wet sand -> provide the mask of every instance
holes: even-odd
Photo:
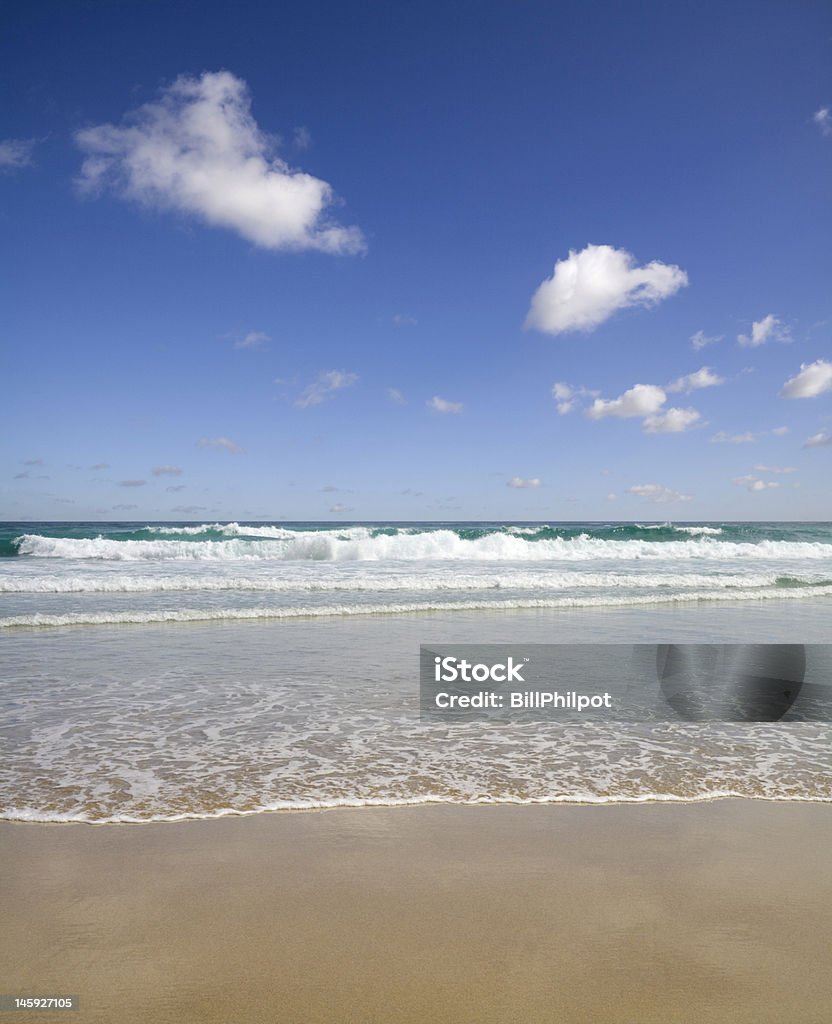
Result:
[[[274,814],[170,824],[87,825],[0,824],[0,992],[30,995],[77,995],[81,1009],[69,1022],[326,1022],[472,1024],[607,1022],[625,1024],[828,1024],[832,1010],[832,856],[832,805],[729,800],[700,804],[374,808]],[[56,1018],[28,1012],[3,1014],[8,1021]]]

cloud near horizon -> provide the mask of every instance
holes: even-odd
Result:
[[[640,267],[628,251],[610,246],[589,244],[581,251],[570,250],[567,258],[556,262],[552,276],[543,281],[533,296],[524,326],[554,335],[570,331],[590,331],[611,317],[619,310],[635,306],[650,307],[671,296],[688,283],[688,276],[681,268],[655,261]]]
[[[626,488],[626,493],[641,497],[648,501],[659,504],[686,502],[692,500],[692,496],[680,493],[661,485],[652,483],[635,485]]]
[[[225,70],[194,77],[181,76],[161,92],[159,99],[128,113],[120,124],[100,124],[76,132],[75,141],[85,155],[78,182],[83,191],[95,192],[108,187],[121,197],[151,207],[174,210],[194,216],[211,226],[229,229],[258,246],[274,250],[315,250],[335,254],[361,252],[365,247],[363,235],[357,227],[344,227],[328,220],[326,214],[336,198],[329,183],[292,168],[276,155],[273,142],[253,118],[247,82]]]
[[[243,453],[244,449],[238,444],[230,438],[223,436],[212,438],[203,437],[197,443],[197,447],[204,448],[223,450],[231,454],[238,454]]]

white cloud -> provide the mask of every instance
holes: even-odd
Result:
[[[824,432],[820,432],[813,435],[806,440],[802,447],[805,448],[812,448],[832,445],[832,435]]]
[[[274,144],[253,119],[246,82],[227,71],[203,73],[199,78],[180,77],[162,92],[158,102],[149,103],[128,114],[121,124],[100,124],[75,133],[76,142],[86,155],[78,184],[88,192],[108,186],[126,198],[153,207],[173,209],[194,216],[211,225],[232,230],[254,244],[269,249],[318,250],[330,253],[352,253],[365,249],[363,237],[358,228],[341,226],[328,220],[326,214],[335,199],[329,183],[292,168],[274,154]]]
[[[771,431],[772,434],[778,436],[783,436],[789,433],[789,426],[779,426],[781,427],[773,428]]]
[[[711,345],[716,344],[723,340],[723,335],[708,336],[701,330],[697,330],[690,338],[691,345],[695,351],[699,351],[704,348]]]
[[[607,496],[607,500],[610,501],[614,501],[618,500],[618,496],[615,492],[610,492]]]
[[[813,115],[813,121],[819,128],[823,135],[832,135],[832,113],[828,107],[820,107]]]
[[[538,478],[525,479],[514,476],[507,483],[507,487],[518,489],[535,489],[541,487],[542,481]]]
[[[626,489],[626,493],[635,495],[641,497],[650,502],[662,504],[691,501],[691,496],[679,493],[661,485],[655,484],[641,484],[631,486]]]
[[[779,488],[781,485],[779,481],[764,481],[749,474],[734,478],[733,482],[738,485],[743,486],[750,492],[759,492],[768,489]]]
[[[750,443],[757,440],[757,435],[749,431],[741,433],[733,434],[724,431],[720,431],[711,438],[711,443],[730,443],[735,444]]]
[[[787,467],[770,466],[762,464],[756,464],[752,467],[756,472],[776,474],[776,475],[789,474],[797,472],[797,467],[785,466]]]
[[[403,405],[407,404],[407,401],[400,390],[392,387],[386,389],[386,393],[390,401],[398,405]]]
[[[654,261],[639,268],[630,252],[607,245],[590,245],[578,252],[571,249],[567,258],[556,262],[552,276],[544,281],[533,295],[524,326],[553,334],[569,331],[589,331],[608,319],[618,310],[634,306],[649,307],[671,296],[689,282],[686,273],[678,267]]]
[[[700,413],[692,408],[685,409],[673,407],[661,413],[652,415],[645,418],[643,426],[646,433],[676,433],[683,432],[692,427],[700,418]]]
[[[592,419],[599,419],[607,417],[632,418],[649,416],[657,412],[666,401],[666,392],[661,388],[654,385],[637,384],[615,399],[609,400],[597,398],[586,411],[586,416]]]
[[[197,447],[223,450],[231,454],[236,454],[243,453],[244,449],[233,440],[224,436],[212,438],[201,438]]]
[[[429,407],[437,412],[445,414],[458,414],[462,412],[464,408],[463,403],[452,402],[438,396],[435,396],[426,402]]]
[[[721,385],[725,382],[723,378],[714,373],[709,367],[705,366],[697,371],[678,378],[666,386],[666,391],[674,393],[678,392],[687,393],[697,390]]]
[[[328,510],[332,514],[344,514],[353,511],[353,507],[351,507],[341,503],[337,503]]]
[[[6,139],[0,141],[0,169],[11,171],[31,166],[33,162],[33,152],[37,139]]]
[[[146,485],[146,481],[142,479],[128,479],[120,481],[118,485],[122,487],[129,488],[134,488],[141,487]]]
[[[261,331],[250,331],[234,340],[234,349],[245,349],[261,347],[271,340],[270,336],[266,333]]]
[[[740,334],[737,339],[739,344],[746,347],[758,347],[769,341],[776,341],[787,342],[791,340],[790,330],[773,314],[768,314],[763,319],[753,322],[751,336]]]
[[[344,371],[332,370],[321,374],[316,381],[309,385],[298,399],[294,403],[297,407],[304,408],[320,404],[331,398],[340,390],[350,387],[356,383],[359,378],[357,374]]]
[[[597,397],[600,393],[596,390],[591,390],[581,386],[574,386],[564,382],[556,382],[552,388],[552,394],[556,402],[558,411],[560,415],[564,415],[572,411],[576,407],[578,398],[583,397]]]
[[[822,359],[818,359],[812,364],[801,364],[801,369],[794,377],[786,381],[781,392],[781,396],[787,398],[806,398],[815,397],[827,391],[832,390],[832,363]]]
[[[159,465],[161,466],[156,466],[151,470],[154,476],[170,475],[174,476],[178,476],[182,475],[183,470],[179,467],[174,465]]]

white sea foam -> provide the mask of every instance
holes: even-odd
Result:
[[[19,555],[44,558],[137,561],[185,560],[200,561],[243,561],[268,559],[280,561],[533,561],[656,560],[679,561],[706,560],[832,560],[832,543],[764,540],[756,543],[720,541],[708,536],[682,541],[609,540],[582,534],[574,537],[533,540],[500,532],[469,539],[448,530],[373,535],[366,527],[343,530],[298,532],[286,531],[289,535],[278,539],[247,540],[242,538],[217,541],[84,539],[45,537],[34,533],[17,538]]]
[[[466,600],[460,601],[390,602],[382,604],[343,604],[320,606],[175,609],[116,612],[81,612],[61,614],[35,613],[0,617],[0,628],[120,624],[138,624],[234,620],[291,619],[303,617],[321,617],[371,615],[396,615],[440,611],[456,611],[614,607],[720,601],[794,600],[832,596],[832,586],[790,589],[774,588],[698,591],[618,597],[603,595],[536,599],[531,597],[506,600]]]

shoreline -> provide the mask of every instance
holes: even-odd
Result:
[[[235,1020],[414,1022],[578,1021],[707,1024],[825,1020],[832,997],[827,955],[832,933],[827,907],[832,890],[832,810],[820,802],[725,799],[596,804],[478,805],[423,804],[391,807],[326,808],[327,813],[267,812],[173,822],[144,822],[144,829],[82,823],[0,822],[5,869],[0,883],[6,991],[78,995],[81,1021],[209,1022]]]

